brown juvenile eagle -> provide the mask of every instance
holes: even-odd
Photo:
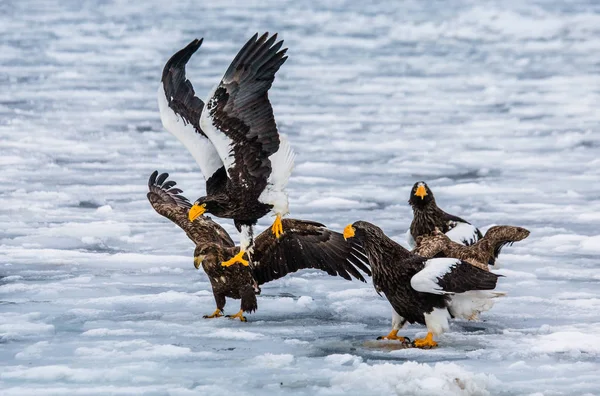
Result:
[[[436,228],[433,234],[425,236],[418,237],[416,241],[416,246],[412,253],[428,258],[439,257],[450,257],[460,259],[487,271],[489,271],[489,264],[494,264],[503,247],[508,244],[527,238],[530,233],[527,229],[519,227],[509,226],[494,226],[489,229],[483,237],[473,245],[467,246],[454,242],[445,234],[440,231]]]
[[[348,280],[354,278],[366,282],[359,269],[370,276],[368,262],[359,245],[346,243],[342,234],[329,230],[323,225],[315,222],[291,219],[284,219],[285,233],[278,238],[269,229],[257,236],[250,266],[222,266],[221,262],[235,256],[239,251],[226,231],[219,225],[208,217],[203,215],[190,222],[187,212],[192,205],[182,194],[182,190],[175,188],[175,181],[166,181],[168,174],[164,173],[160,175],[155,171],[150,177],[148,183],[149,190],[147,197],[156,212],[169,219],[183,229],[196,246],[194,254],[194,264],[197,269],[201,264],[211,283],[216,304],[216,310],[205,318],[213,318],[222,316],[227,297],[241,300],[241,310],[231,317],[246,321],[243,312],[254,312],[257,308],[256,293],[260,292],[260,285],[300,270],[310,268],[322,270],[333,276],[340,276]]]
[[[165,64],[158,93],[158,102],[163,126],[185,145],[199,165],[206,181],[206,195],[196,200],[189,210],[189,219],[192,220],[206,212],[218,217],[232,219],[240,235],[241,247],[236,255],[222,264],[227,265],[238,263],[249,265],[244,255],[252,255],[253,242],[253,227],[260,218],[272,211],[277,216],[271,231],[279,238],[283,232],[281,217],[288,213],[288,198],[285,189],[294,164],[294,154],[285,137],[278,132],[268,94],[276,73],[287,58],[285,54],[288,49],[281,49],[283,41],[276,42],[277,34],[270,36],[266,33],[259,37],[257,33],[245,44],[231,63],[217,86],[209,94],[206,103],[197,97],[191,83],[186,77],[185,65],[202,44],[202,39],[193,41],[172,56]]]
[[[381,228],[364,221],[359,221],[347,226],[344,230],[344,237],[364,248],[371,266],[374,287],[378,293],[383,293],[392,306],[397,318],[390,333],[383,338],[405,341],[404,337],[397,336],[397,332],[406,322],[426,324],[428,332],[425,338],[413,340],[416,347],[425,348],[437,346],[432,336],[441,334],[449,328],[448,320],[452,317],[464,318],[468,319],[491,307],[490,300],[503,294],[491,291],[496,287],[498,275],[485,271],[459,259],[451,258],[437,258],[429,259],[410,252],[384,234]]]

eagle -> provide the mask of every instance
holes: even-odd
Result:
[[[481,232],[475,227],[465,220],[457,216],[452,215],[445,212],[437,206],[433,193],[424,181],[418,181],[413,185],[409,199],[409,203],[413,210],[413,218],[407,236],[408,243],[411,248],[415,247],[415,242],[418,237],[425,235],[430,235],[436,227],[442,232],[448,235],[451,240],[466,245],[470,245],[478,241],[482,236]]]
[[[412,253],[385,235],[382,229],[373,224],[363,221],[358,221],[345,227],[343,234],[346,239],[352,241],[354,247],[357,243],[364,249],[371,266],[374,287],[379,294],[383,293],[392,306],[395,320],[392,329],[388,335],[380,338],[407,341],[405,337],[397,336],[398,331],[406,322],[425,324],[428,332],[425,338],[413,340],[413,346],[421,348],[429,348],[437,346],[432,336],[441,334],[449,328],[448,320],[452,317],[469,319],[490,308],[492,298],[504,295],[494,291],[499,276],[474,266],[465,261],[454,258],[426,258]]]
[[[286,218],[282,222],[287,231],[278,238],[270,230],[266,230],[257,236],[250,266],[222,266],[221,262],[237,255],[241,247],[236,247],[229,235],[222,227],[207,216],[202,215],[190,222],[188,212],[192,205],[188,199],[182,195],[182,190],[176,187],[176,181],[167,181],[168,174],[154,171],[149,178],[147,198],[155,211],[178,225],[196,245],[194,253],[194,265],[197,269],[202,266],[210,281],[216,304],[216,310],[204,318],[215,318],[223,315],[227,297],[241,300],[239,313],[228,317],[246,321],[243,312],[252,313],[258,308],[256,294],[260,292],[260,285],[275,280],[302,269],[319,269],[332,276],[339,276],[348,280],[357,279],[366,283],[361,271],[370,277],[371,273],[366,255],[359,245],[346,243],[342,234],[328,229],[320,223]]]
[[[512,245],[515,241],[520,241],[528,237],[530,233],[527,229],[521,227],[509,226],[494,226],[489,229],[482,238],[473,245],[467,246],[454,242],[445,234],[436,228],[432,235],[422,236],[418,237],[416,241],[416,247],[411,252],[426,258],[441,257],[450,257],[460,259],[487,271],[489,271],[489,264],[494,264],[503,247],[508,244]]]
[[[227,266],[238,263],[248,266],[248,260],[244,259],[245,253],[250,258],[254,244],[253,227],[258,220],[272,211],[277,216],[270,230],[279,238],[283,234],[282,216],[288,213],[288,197],[285,189],[294,164],[294,153],[285,136],[278,133],[271,105],[268,98],[268,91],[274,80],[275,74],[286,60],[286,49],[281,49],[283,41],[276,42],[277,34],[270,36],[266,33],[259,37],[257,33],[245,44],[231,63],[219,83],[209,94],[206,103],[198,98],[191,83],[186,77],[186,64],[202,43],[204,39],[195,39],[171,57],[165,64],[158,92],[158,103],[163,126],[185,145],[199,165],[206,182],[206,195],[197,199],[188,212],[189,220],[193,220],[206,212],[218,217],[232,219],[240,235],[241,247],[236,255],[222,264]]]

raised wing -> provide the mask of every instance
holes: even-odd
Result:
[[[493,252],[493,256],[487,264],[494,265],[497,258],[500,253],[502,248],[508,244],[511,245],[515,242],[522,240],[528,237],[530,233],[527,229],[521,227],[507,226],[496,226],[489,228],[485,235],[477,244],[478,247],[487,251]]]
[[[206,216],[201,216],[191,223],[188,218],[188,211],[191,206],[191,204],[187,198],[180,194],[184,191],[175,187],[176,181],[167,181],[168,173],[163,173],[159,175],[158,171],[154,171],[151,175],[148,181],[149,192],[147,193],[147,197],[150,203],[156,212],[172,221],[185,231],[187,235],[195,244],[210,243],[216,243],[228,247],[233,247],[235,245],[228,233],[219,225]]]
[[[368,259],[360,246],[345,241],[343,235],[328,229],[320,223],[290,219],[283,219],[283,225],[284,233],[278,240],[270,230],[266,230],[256,238],[254,252],[252,256],[253,265],[252,270],[255,280],[260,284],[266,283],[302,269],[314,268],[322,270],[333,276],[340,276],[348,280],[355,278],[365,282],[364,278],[359,269],[370,276],[371,272],[368,265]]]
[[[202,40],[195,39],[184,48],[173,55],[164,66],[161,82],[158,92],[158,103],[162,122],[165,128],[182,142],[197,162],[206,181],[206,188],[209,195],[218,192],[219,188],[224,188],[227,179],[222,161],[217,151],[200,127],[200,117],[205,104],[195,94],[192,84],[186,77],[186,65],[190,58],[202,44]]]
[[[239,52],[227,70],[222,79],[211,95],[201,116],[200,125],[215,147],[227,171],[228,176],[235,187],[261,193],[266,187],[273,168],[269,157],[280,151],[280,139],[273,114],[273,110],[268,98],[268,91],[274,80],[275,74],[287,58],[285,54],[287,49],[280,50],[284,41],[276,42],[277,34],[268,39],[268,32],[259,38],[257,34],[250,39]]]
[[[425,261],[425,267],[411,278],[411,287],[415,290],[421,292],[442,295],[446,295],[458,293],[462,293],[473,290],[491,290],[495,288],[499,276],[490,272],[481,269],[461,260],[452,258],[436,258]]]

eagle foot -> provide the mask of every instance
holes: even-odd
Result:
[[[397,336],[398,330],[391,330],[389,334],[385,336],[381,336],[377,337],[377,340],[397,340],[403,343],[406,342],[410,343],[411,342],[409,338],[405,337]]]
[[[241,251],[229,260],[223,262],[220,264],[224,267],[228,267],[237,263],[239,263],[245,266],[249,266],[249,264],[248,260],[243,259],[245,252],[244,250],[239,250]]]
[[[416,347],[418,348],[425,349],[430,349],[436,347],[437,347],[438,343],[433,340],[433,334],[430,332],[428,332],[426,337],[424,338],[419,339],[415,339],[412,344]]]
[[[224,316],[222,311],[218,308],[210,315],[204,315],[203,318],[208,319],[216,318]]]
[[[242,322],[247,322],[247,319],[244,315],[243,317],[243,312],[241,309],[239,312],[234,315],[226,315],[227,318],[234,319],[238,319]]]
[[[276,218],[271,228],[273,234],[278,238],[283,234],[283,227],[281,217],[281,215],[277,214]]]

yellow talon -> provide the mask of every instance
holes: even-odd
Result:
[[[232,319],[238,319],[242,322],[247,322],[247,320],[245,316],[243,316],[243,312],[241,309],[239,312],[234,315],[228,315],[225,317]]]
[[[433,334],[430,332],[428,332],[425,338],[417,339],[414,340],[414,343],[415,347],[420,348],[427,349],[435,347],[439,344],[433,340]]]
[[[245,252],[244,250],[240,250],[240,252],[233,257],[231,259],[221,263],[222,267],[228,267],[237,263],[239,263],[245,266],[249,266],[249,262],[247,260],[243,259]]]
[[[283,233],[283,227],[281,219],[281,215],[277,214],[276,218],[271,228],[273,233],[274,235],[275,233],[276,238],[280,238],[280,237]]]
[[[221,317],[223,316],[223,312],[218,308],[212,313],[214,314],[208,315],[204,315],[203,318],[216,318]]]
[[[396,329],[392,330],[391,330],[389,334],[385,336],[381,336],[376,339],[381,340],[397,340],[401,342],[403,342],[406,340],[405,337],[397,336],[398,330]]]

